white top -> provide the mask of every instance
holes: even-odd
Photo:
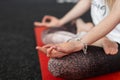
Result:
[[[105,0],[94,0],[92,1],[91,10],[91,16],[94,24],[96,25],[97,24],[108,15],[109,11],[109,9],[106,3],[105,4]],[[110,32],[107,36],[110,40],[115,41],[119,43],[120,43],[120,24],[118,24],[115,28],[115,29]]]

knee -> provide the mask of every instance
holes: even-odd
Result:
[[[52,76],[63,78],[69,80],[70,79],[71,80],[78,79],[82,79],[85,75],[86,74],[88,69],[86,68],[88,68],[87,65],[85,65],[81,59],[83,57],[79,58],[76,57],[77,55],[76,56],[74,55],[71,56],[58,59],[50,59],[48,65],[48,67],[49,71],[54,75]],[[88,63],[87,61],[86,63]]]
[[[68,64],[66,62],[64,62],[64,60],[60,60],[60,59],[51,59],[49,60],[48,67],[49,70],[52,73],[52,75],[56,77],[62,78],[66,80],[71,80],[72,79],[73,80],[74,76],[72,74],[74,74],[74,72],[72,72],[72,70],[70,69],[70,67],[67,66],[70,66],[69,63]],[[71,67],[72,68],[72,67]]]
[[[48,69],[53,75],[53,76],[57,77],[61,77],[61,76],[63,73],[62,68],[63,70],[62,65],[63,65],[60,61],[59,63],[57,59],[50,59],[48,63]]]

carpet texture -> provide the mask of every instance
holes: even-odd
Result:
[[[31,3],[33,2],[33,0],[29,1],[19,0],[0,0],[0,80],[41,80],[40,68],[39,67],[38,55],[35,49],[35,44],[33,28],[33,21],[38,20],[34,17],[39,18],[41,17],[37,16],[37,11],[33,10],[32,9],[36,8],[34,7],[40,8],[36,6],[33,5],[38,2]]]

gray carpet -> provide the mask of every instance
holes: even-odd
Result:
[[[29,1],[19,0],[0,0],[0,80],[41,80],[41,76],[40,71],[38,57],[37,53],[35,49],[35,41],[33,29],[33,21],[38,20],[34,18],[39,18],[41,17],[37,16],[37,10],[34,10],[35,7],[39,8],[39,5],[34,6],[34,4],[37,4],[37,1],[33,3],[34,0]]]

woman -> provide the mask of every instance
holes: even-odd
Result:
[[[47,56],[52,58],[54,58],[49,61],[49,68],[52,73],[56,76],[65,78],[66,79],[73,79],[73,80],[82,78],[87,77],[103,74],[108,72],[112,72],[111,69],[116,70],[120,69],[119,68],[115,69],[116,68],[112,66],[110,62],[109,61],[106,65],[105,62],[110,60],[106,59],[106,55],[100,53],[105,53],[96,48],[99,52],[95,54],[90,54],[95,52],[91,52],[90,48],[89,46],[87,51],[87,46],[92,44],[102,39],[102,41],[106,41],[103,43],[106,43],[107,41],[108,45],[107,46],[110,44],[114,45],[115,48],[109,49],[111,48],[105,50],[106,53],[109,53],[114,54],[118,52],[119,53],[116,49],[119,45],[116,44],[119,43],[120,43],[120,24],[119,26],[120,20],[120,0],[80,0],[72,10],[62,18],[60,19],[55,18],[57,17],[48,16],[44,18],[42,23],[35,23],[35,25],[39,25],[43,24],[49,26],[61,26],[70,21],[82,15],[83,14],[91,7],[91,16],[95,25],[95,27],[93,28],[84,36],[78,41],[74,41],[66,42],[58,44],[48,44],[42,47],[36,47],[47,54]],[[82,52],[76,52],[79,51],[83,49],[84,53],[88,52],[87,53],[86,55],[82,54]],[[48,23],[47,24],[46,20],[47,19],[49,18],[52,21]],[[99,69],[102,63],[103,63],[102,70]],[[64,58],[57,59],[53,59],[57,57],[62,57]],[[95,58],[100,58],[98,59],[102,61],[96,61]],[[120,67],[120,65],[114,64],[116,65]],[[108,42],[110,40],[113,42]],[[120,56],[119,54],[116,55]],[[108,58],[111,56],[107,57]]]

